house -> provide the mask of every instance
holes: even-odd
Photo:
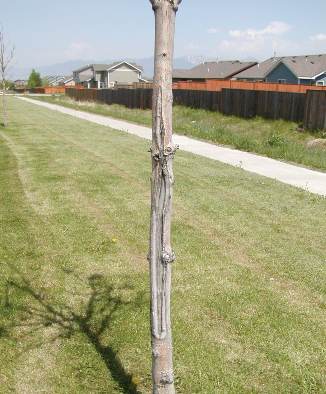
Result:
[[[83,85],[86,87],[92,87],[91,84],[92,78],[93,80],[94,74],[93,65],[88,65],[73,71],[73,80],[75,81],[75,85]]]
[[[85,66],[77,70],[73,71],[73,78],[77,86],[78,85],[83,85],[88,88],[105,88],[112,87],[116,85],[131,85],[136,82],[148,82],[141,77],[141,75],[143,68],[135,63],[131,63],[124,61],[119,62],[115,62],[111,64],[93,64]]]
[[[309,85],[326,86],[326,54],[320,55],[293,56],[279,57],[272,57],[259,64],[247,70],[241,72],[235,76],[237,80],[248,81],[258,81],[295,84]]]
[[[20,79],[18,79],[14,81],[14,83],[15,87],[22,86],[26,86],[28,84],[28,80]]]
[[[71,75],[72,76],[66,76],[61,82],[63,87],[64,86],[75,86],[75,81],[73,80],[73,76]]]
[[[63,76],[56,76],[50,75],[43,78],[42,79],[44,85],[47,86],[59,86],[61,84],[65,77]]]
[[[233,78],[235,74],[237,74],[242,71],[249,69],[257,64],[257,62],[241,62],[237,60],[233,61],[225,61],[205,62],[192,68],[188,70],[178,69],[173,69],[173,83],[181,81],[188,81],[205,82],[206,79],[224,79],[224,80]]]

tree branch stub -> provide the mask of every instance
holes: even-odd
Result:
[[[159,3],[163,1],[166,1],[172,5],[174,10],[176,11],[178,10],[178,6],[181,2],[183,0],[148,0],[151,2],[153,10],[155,11],[155,9],[159,7]]]

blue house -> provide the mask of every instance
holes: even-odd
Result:
[[[326,54],[320,55],[293,56],[279,57],[273,57],[251,68],[236,75],[237,80],[273,82],[278,83],[298,84],[309,85],[326,86]]]

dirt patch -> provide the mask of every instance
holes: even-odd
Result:
[[[308,147],[306,148],[317,149],[315,148],[320,149],[326,150],[326,139],[320,138],[309,138],[306,145]]]

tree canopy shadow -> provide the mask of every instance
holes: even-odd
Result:
[[[59,337],[64,338],[69,338],[77,332],[84,334],[88,339],[104,362],[111,375],[123,393],[134,394],[138,393],[136,384],[132,381],[132,375],[127,372],[120,361],[116,350],[111,345],[104,345],[101,339],[102,334],[112,327],[114,315],[122,306],[131,303],[123,301],[112,284],[108,284],[107,280],[101,275],[97,274],[93,274],[86,279],[91,290],[87,301],[80,312],[76,312],[71,306],[55,301],[50,301],[39,291],[35,290],[20,273],[18,279],[7,281],[5,292],[5,306],[10,306],[10,293],[15,290],[19,290],[30,297],[32,301],[28,306],[20,306],[21,318],[13,323],[11,328],[22,326],[29,328],[33,331],[54,325],[59,328],[57,337],[51,339],[54,341]],[[81,280],[73,271],[65,272],[75,275],[77,279]]]

